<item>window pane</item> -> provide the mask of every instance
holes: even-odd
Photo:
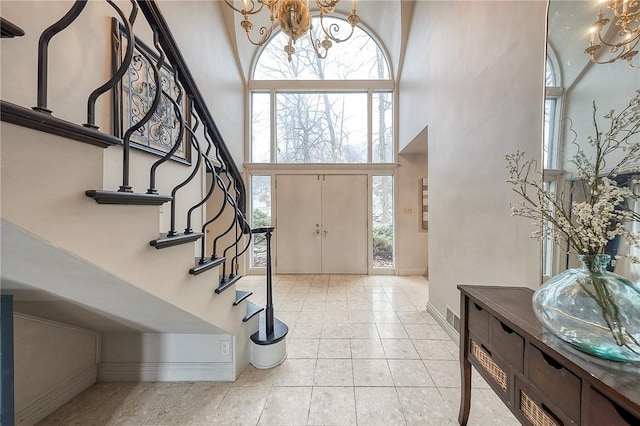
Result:
[[[277,163],[367,163],[367,93],[304,93],[280,93],[276,94],[277,122]]]
[[[554,69],[553,64],[550,58],[547,55],[546,66],[545,85],[548,87],[553,87],[557,85],[556,82],[556,75]]]
[[[373,266],[376,268],[390,268],[394,266],[394,240],[393,217],[393,176],[373,176],[373,180],[372,184],[373,190],[372,199],[373,203],[372,216],[373,228],[372,232],[373,240]]]
[[[251,103],[252,107],[251,116],[251,162],[258,163],[266,163],[270,162],[270,93],[252,93]]]
[[[555,140],[556,112],[556,107],[557,99],[553,98],[548,98],[545,100],[544,123],[544,135],[543,156],[544,168],[548,169],[552,169],[556,168],[557,160],[557,152]]]
[[[295,50],[289,63],[287,55],[283,50],[288,42],[288,36],[281,32],[274,36],[265,46],[257,62],[253,78],[259,80],[353,80],[390,79],[389,69],[385,56],[375,41],[362,29],[356,27],[352,37],[348,40],[338,44],[334,42],[328,53],[326,59],[319,59],[314,51],[308,34],[303,36],[294,43]],[[324,18],[324,27],[328,29],[331,24],[337,24],[340,30],[336,35],[340,38],[347,37],[351,27],[344,19]],[[324,40],[324,34],[321,29],[321,24],[319,18],[313,18],[313,33],[316,39]]]
[[[543,275],[549,277],[553,275],[553,250],[554,242],[548,232],[545,232],[545,236],[542,240],[542,251]],[[551,181],[545,181],[543,184],[543,188],[549,193],[555,193],[555,182]],[[544,226],[547,231],[553,228],[553,224],[548,221],[545,221]],[[553,207],[550,203],[547,207],[550,213],[554,214]]]
[[[393,161],[393,119],[393,103],[392,92],[377,92],[373,94],[372,117],[372,163],[387,163]]]
[[[252,227],[271,226],[271,180],[270,176],[263,176],[253,175],[251,178],[251,200],[252,212],[251,219]],[[266,239],[264,234],[255,234],[252,242],[251,259],[251,267],[266,267]]]

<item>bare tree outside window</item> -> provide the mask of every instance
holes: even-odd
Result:
[[[251,220],[253,228],[271,226],[271,177],[267,175],[253,175],[251,178],[251,198],[252,213]],[[255,234],[252,242],[251,261],[251,267],[266,267],[266,239],[264,234]]]
[[[264,47],[257,62],[253,76],[253,80],[386,80],[390,79],[388,66],[383,53],[375,41],[363,30],[357,27],[349,40],[341,43],[334,43],[325,60],[318,58],[313,49],[308,36],[306,35],[297,40],[294,46],[296,50],[290,63],[283,49],[287,42],[287,36],[282,32],[273,37]],[[341,19],[331,18],[324,18],[325,26],[335,23],[343,30],[350,28],[347,22]],[[313,26],[316,37],[320,38],[319,19],[313,18]]]
[[[278,93],[276,98],[277,122],[277,162],[282,163],[367,163],[367,93]]]
[[[373,226],[372,234],[373,244],[373,266],[379,268],[388,268],[394,266],[394,241],[393,218],[393,176],[373,176],[372,218]]]

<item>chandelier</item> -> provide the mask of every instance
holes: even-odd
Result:
[[[351,28],[350,34],[343,38],[338,37],[340,29],[338,24],[333,23],[325,27],[323,20],[325,16],[334,12],[337,4],[341,0],[314,0],[319,10],[319,21],[323,36],[322,40],[314,38],[311,14],[309,8],[309,0],[305,3],[301,0],[241,0],[242,7],[240,9],[234,6],[234,0],[225,0],[226,4],[243,16],[240,26],[245,30],[248,40],[256,46],[263,46],[271,36],[276,26],[279,25],[281,29],[288,37],[288,42],[284,49],[289,61],[295,51],[294,44],[296,40],[308,33],[313,48],[318,58],[324,59],[334,43],[338,43],[348,40],[353,34],[355,27],[361,20],[356,12],[356,0],[353,0],[352,9],[347,21]],[[259,37],[256,41],[251,34],[253,23],[249,20],[250,16],[260,13],[263,9],[269,12],[270,26],[263,26],[258,30]]]
[[[590,30],[591,36],[589,46],[585,51],[590,57],[592,62],[598,64],[612,63],[619,59],[625,59],[632,68],[640,68],[633,64],[634,57],[638,54],[637,46],[640,40],[640,0],[601,0],[599,13]],[[610,51],[608,57],[601,59],[597,52],[604,46]],[[611,19],[605,16],[610,15]]]

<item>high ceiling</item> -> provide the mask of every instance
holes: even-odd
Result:
[[[361,24],[378,40],[389,55],[393,76],[397,81],[403,69],[401,69],[408,31],[414,6],[414,0],[403,1],[397,0],[357,0],[357,12],[361,20]],[[247,81],[253,60],[260,48],[255,46],[248,41],[244,31],[239,24],[243,16],[235,12],[223,1],[219,1],[219,6],[226,22],[231,42],[237,47],[238,59],[242,69],[244,77]],[[343,0],[337,4],[335,15],[345,17],[350,13],[353,1]],[[260,26],[269,24],[268,15],[263,11],[265,21],[251,16],[255,32]],[[316,16],[318,11],[311,0],[310,5],[312,15]],[[340,46],[336,46],[329,54],[338,54]]]

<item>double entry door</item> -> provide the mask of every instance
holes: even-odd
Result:
[[[276,175],[276,208],[277,220],[275,236],[276,242],[276,270],[278,274],[316,273],[367,274],[368,220],[367,211],[368,189],[368,175],[314,175]]]

